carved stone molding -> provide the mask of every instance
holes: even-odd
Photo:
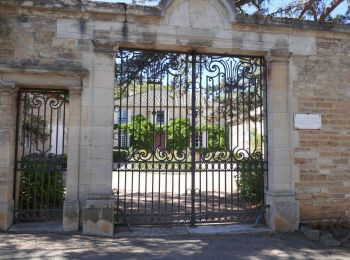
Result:
[[[178,8],[178,6],[187,1],[188,2],[192,2],[196,4],[196,2],[200,5],[210,4],[211,5],[217,5],[221,6],[221,8],[225,10],[227,18],[230,22],[234,22],[237,14],[237,10],[235,5],[233,1],[225,0],[214,0],[216,1],[208,0],[162,0],[159,5],[160,11],[162,16],[166,16],[173,11],[174,8]]]
[[[287,62],[293,54],[292,52],[283,51],[275,50],[270,50],[265,56],[265,58],[268,63],[273,62],[279,61],[282,62]]]
[[[0,65],[0,74],[4,83],[0,83],[0,88],[14,88],[12,84],[18,87],[45,88],[50,88],[75,90],[80,91],[83,87],[83,82],[89,74],[89,70],[82,68],[58,68],[36,67],[16,67],[4,65]]]
[[[5,92],[16,92],[17,90],[16,84],[12,82],[8,82],[3,80],[1,76],[0,78],[0,91]]]

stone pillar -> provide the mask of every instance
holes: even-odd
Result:
[[[109,53],[96,52],[85,58],[85,64],[90,70],[89,82],[88,87],[83,89],[82,96],[82,110],[81,139],[80,158],[81,162],[80,169],[80,197],[84,200],[83,213],[83,233],[95,235],[110,236],[114,235],[114,197],[112,194],[112,161],[113,139],[114,90],[114,64],[113,51]]]
[[[299,205],[295,198],[295,191],[291,167],[291,136],[292,126],[291,121],[292,117],[290,113],[289,104],[289,59],[292,53],[286,52],[272,51],[267,54],[266,58],[268,66],[267,87],[268,133],[268,189],[266,193],[266,204],[271,206],[267,210],[266,217],[268,225],[276,231],[293,231],[298,229],[299,223]]]
[[[66,198],[64,203],[63,214],[63,231],[79,231],[79,215],[80,210],[79,195],[79,180],[80,142],[80,134],[81,112],[81,90],[70,90],[69,114],[68,127],[67,160],[68,158],[67,167],[66,192]]]
[[[12,225],[14,216],[14,202],[13,198],[14,178],[15,149],[16,121],[16,96],[17,90],[14,84],[8,83],[1,80],[0,77],[0,150],[1,148],[0,157],[0,230],[7,230]]]

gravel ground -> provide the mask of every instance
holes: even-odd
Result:
[[[350,259],[350,251],[339,248],[326,248],[317,243],[306,240],[300,233],[284,234],[237,234],[215,235],[175,234],[170,236],[146,237],[121,237],[107,238],[83,236],[79,234],[47,233],[0,233],[0,259],[282,259]]]

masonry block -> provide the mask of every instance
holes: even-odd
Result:
[[[13,224],[14,208],[14,203],[12,199],[11,201],[3,202],[0,201],[0,230],[6,230]]]
[[[63,215],[63,231],[71,232],[74,231],[78,231],[79,229],[79,213],[80,211],[79,206],[79,202],[80,201],[76,200],[71,201],[67,200],[64,202]]]
[[[114,236],[114,216],[115,200],[113,194],[94,194],[92,195],[88,195],[88,199],[86,201],[83,211],[83,234],[102,236]]]
[[[295,231],[299,229],[299,202],[295,200],[295,195],[289,192],[267,192],[266,197],[266,204],[270,206],[267,210],[266,215],[266,220],[268,225],[274,230],[280,232],[290,232]]]

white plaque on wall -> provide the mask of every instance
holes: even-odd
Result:
[[[294,129],[301,130],[320,130],[322,125],[322,119],[320,114],[294,114]]]

